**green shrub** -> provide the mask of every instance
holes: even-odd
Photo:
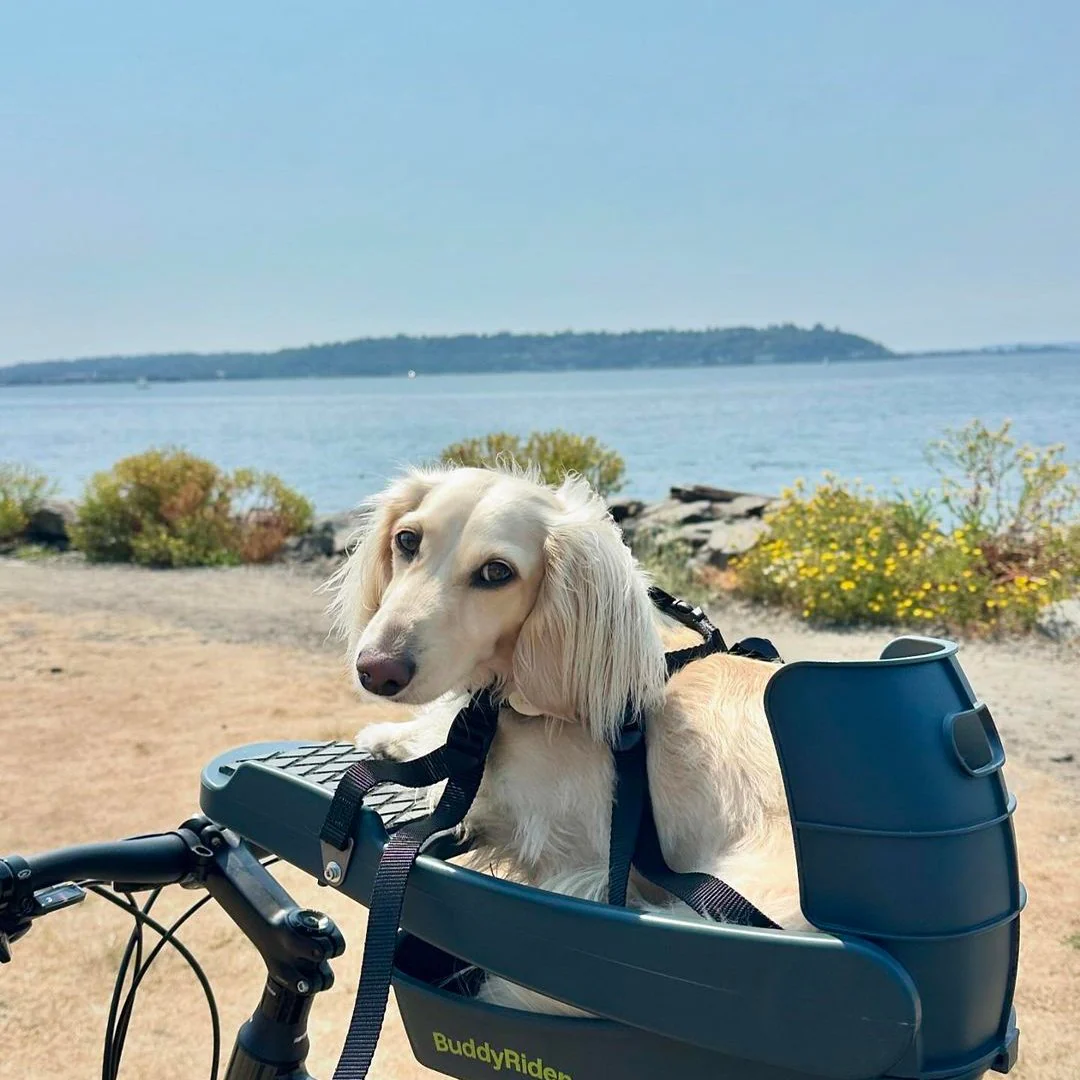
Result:
[[[662,532],[642,531],[634,535],[632,546],[634,555],[659,587],[676,596],[686,598],[702,594],[705,590],[700,575],[696,572],[691,560],[692,548],[683,540],[664,536]]]
[[[53,487],[45,475],[33,467],[4,462],[0,464],[0,543],[6,543],[14,540],[24,532],[31,517],[40,507],[44,499],[52,493]]]
[[[218,565],[265,561],[277,554],[287,537],[310,525],[312,506],[273,475],[241,470],[229,475],[210,462],[182,450],[152,450],[119,461],[111,470],[96,474],[88,484],[72,533],[72,541],[91,561],[118,561],[158,567]]]
[[[231,478],[232,506],[233,517],[237,524],[237,550],[242,562],[262,562],[274,557],[279,551],[288,537],[305,531],[311,525],[313,514],[312,504],[274,474],[246,469],[235,470]]]
[[[534,432],[525,439],[513,434],[501,432],[464,440],[446,447],[440,455],[442,462],[459,465],[490,468],[506,461],[537,468],[546,484],[559,484],[568,473],[580,475],[587,480],[600,495],[608,496],[621,489],[625,472],[625,462],[616,452],[602,445],[592,436],[581,436],[556,429],[544,432]]]
[[[903,623],[927,630],[980,632],[1031,629],[1045,605],[1072,592],[1080,581],[1080,529],[1070,518],[1078,500],[1059,446],[1039,451],[1013,444],[1006,425],[995,431],[976,422],[932,445],[932,459],[942,472],[939,490],[878,496],[870,489],[830,477],[811,492],[798,483],[767,516],[769,530],[758,545],[735,563],[739,589],[747,595],[792,608],[808,619],[835,622]]]

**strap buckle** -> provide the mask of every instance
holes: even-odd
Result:
[[[701,607],[692,605],[689,601],[681,598],[676,598],[671,606],[673,611],[678,613],[698,623],[705,618],[705,613]]]
[[[779,663],[782,659],[774,644],[769,639],[758,637],[749,637],[739,641],[732,646],[730,651],[732,655],[740,656],[753,659]]]

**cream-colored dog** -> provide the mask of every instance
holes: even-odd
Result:
[[[357,743],[377,755],[407,760],[440,746],[465,694],[495,682],[506,700],[479,793],[464,823],[480,862],[538,887],[601,901],[606,894],[613,769],[610,747],[629,698],[646,717],[650,790],[664,855],[675,871],[702,871],[721,877],[784,927],[803,927],[790,824],[778,764],[763,708],[763,690],[773,668],[767,663],[723,655],[697,661],[666,682],[663,628],[648,595],[648,580],[625,545],[602,500],[582,480],[568,479],[557,491],[519,473],[458,468],[410,472],[373,500],[360,543],[330,583],[336,625],[348,642],[349,666],[362,692],[419,708],[412,720],[371,725],[360,732]],[[488,979],[486,998],[529,1008],[550,1009],[556,1005],[512,985]],[[645,883],[631,879],[630,899],[636,906],[665,907],[672,903]]]

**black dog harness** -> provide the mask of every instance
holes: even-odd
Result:
[[[325,883],[338,886],[345,877],[353,847],[353,835],[367,793],[383,782],[416,789],[447,780],[440,802],[428,816],[401,826],[386,841],[373,882],[359,987],[347,1037],[332,1080],[363,1080],[371,1064],[384,1017],[408,875],[419,853],[433,837],[455,830],[465,818],[479,789],[489,749],[496,733],[500,703],[489,688],[475,693],[452,722],[445,745],[412,761],[366,760],[352,765],[339,782],[320,835]],[[723,881],[705,873],[676,873],[667,866],[659,841],[648,788],[646,732],[642,718],[628,702],[617,742],[614,747],[615,783],[611,820],[608,883],[608,903],[625,907],[631,867],[645,880],[677,897],[702,916],[739,925],[778,929],[777,925]],[[665,654],[668,678],[693,661],[719,652],[777,662],[780,654],[767,639],[747,638],[730,648],[702,610],[655,587],[649,596],[661,612],[700,634],[703,643]]]

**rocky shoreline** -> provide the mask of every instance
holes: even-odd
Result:
[[[614,501],[609,504],[612,515],[632,547],[643,542],[665,545],[674,544],[684,546],[691,564],[697,566],[724,570],[733,557],[744,553],[754,546],[766,530],[763,514],[776,497],[747,493],[704,485],[672,486],[668,498],[649,505],[637,500]]]
[[[775,497],[697,484],[671,487],[669,498],[649,504],[637,499],[609,500],[609,510],[631,546],[647,542],[661,545],[674,544],[683,546],[693,566],[724,569],[734,556],[744,553],[756,543],[765,530],[764,513]],[[357,518],[352,512],[318,516],[308,531],[288,539],[277,560],[295,564],[342,558],[355,531]],[[63,552],[70,548],[69,526],[75,520],[76,506],[71,502],[49,499],[33,514],[27,527],[14,546],[32,545]]]
[[[672,486],[667,498],[650,504],[636,499],[612,499],[607,503],[628,544],[640,554],[661,549],[674,551],[691,572],[706,570],[725,571],[734,558],[750,550],[766,531],[765,513],[777,497],[698,484]],[[347,512],[317,517],[308,531],[288,539],[274,563],[319,573],[328,572],[344,557],[357,526],[357,513]],[[68,552],[70,545],[69,527],[76,517],[76,504],[50,498],[33,514],[25,531],[9,548],[31,545],[56,553]],[[1045,608],[1036,627],[1043,636],[1059,642],[1080,641],[1080,598],[1061,600]]]
[[[764,511],[776,498],[703,485],[672,486],[668,498],[654,503],[633,499],[609,500],[609,511],[631,546],[647,542],[663,545],[674,544],[683,546],[691,563],[697,567],[726,568],[732,558],[749,550],[765,532]],[[343,557],[356,526],[356,515],[348,513],[318,517],[307,532],[290,539],[281,553],[281,560],[288,562],[309,562]]]

